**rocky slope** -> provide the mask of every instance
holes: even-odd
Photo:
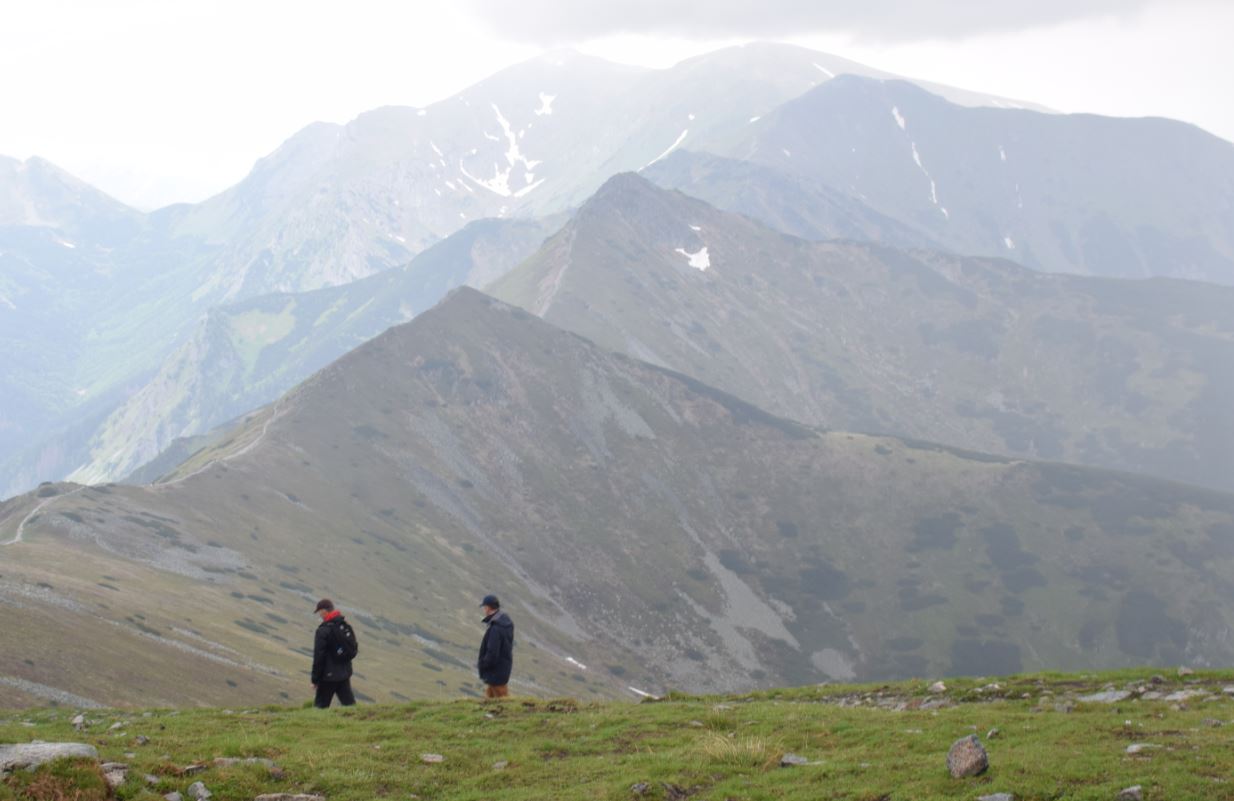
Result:
[[[614,350],[686,373],[778,414],[831,428],[895,433],[984,451],[1106,466],[1233,490],[1234,481],[1234,289],[1181,281],[1123,281],[1040,274],[1007,262],[847,242],[812,243],[789,237],[628,174],[613,178],[541,251],[492,287],[493,294]]]
[[[1190,125],[1166,119],[1122,119],[1080,114],[1059,116],[1020,109],[961,107],[911,84],[847,75],[811,90],[757,121],[744,141],[718,153],[765,167],[792,181],[824,186],[845,194],[954,251],[972,255],[999,255],[1040,270],[1128,278],[1162,276],[1234,284],[1234,145]],[[691,182],[705,199],[723,196],[707,184],[725,184],[732,165],[710,164],[714,177],[695,176]]]
[[[504,596],[522,631],[520,692],[610,694],[636,689],[721,689],[836,679],[1181,661],[1216,664],[1230,660],[1228,601],[1234,497],[1122,474],[993,458],[912,441],[817,430],[785,421],[682,375],[613,354],[466,288],[435,309],[344,356],[152,487],[50,487],[0,506],[0,536],[6,564],[0,600],[22,613],[0,616],[6,640],[40,643],[32,666],[14,652],[0,655],[0,675],[107,702],[267,699],[297,689],[311,601],[332,594],[353,616],[365,641],[364,683],[373,697],[470,692],[476,597],[489,590]]]

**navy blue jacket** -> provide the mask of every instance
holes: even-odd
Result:
[[[499,610],[483,620],[488,625],[481,643],[477,665],[480,679],[487,685],[500,686],[508,684],[512,670],[513,661],[514,627],[512,620],[504,611]]]

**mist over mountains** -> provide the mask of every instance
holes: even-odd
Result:
[[[2,656],[0,699],[33,704],[28,683],[92,698],[86,675],[118,676],[125,648],[150,656],[135,685],[98,697],[103,703],[260,701],[297,689],[301,605],[321,593],[346,597],[373,648],[365,679],[382,695],[471,693],[472,596],[500,585],[521,601],[531,648],[526,690],[611,696],[645,688],[712,690],[841,679],[1109,666],[1140,662],[1228,662],[1234,479],[1234,145],[1177,121],[1057,114],[1017,101],[909,81],[829,55],[786,45],[746,45],[647,71],[560,50],[515,66],[428,108],[380,107],[345,125],[312,124],[260,161],[243,181],[208,201],[141,214],[40,160],[0,160],[0,513],[0,603],[23,610],[20,626],[46,632],[37,669]],[[84,663],[56,656],[65,642],[93,643]],[[178,670],[201,679],[191,694],[165,676]],[[616,635],[599,642],[581,621],[600,619]],[[95,628],[124,643],[103,648]]]

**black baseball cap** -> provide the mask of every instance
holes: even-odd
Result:
[[[322,598],[317,604],[315,608],[315,613],[323,610],[330,611],[334,611],[334,603],[329,598]]]
[[[498,597],[492,594],[488,594],[481,600],[480,606],[485,606],[493,608],[500,608],[500,603]]]

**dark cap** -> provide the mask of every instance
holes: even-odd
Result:
[[[500,608],[500,603],[498,597],[492,594],[487,594],[482,600],[480,606],[485,606],[493,608]]]
[[[330,599],[321,599],[317,604],[314,611],[317,612],[324,610],[329,611],[333,611],[335,607],[333,603]]]

